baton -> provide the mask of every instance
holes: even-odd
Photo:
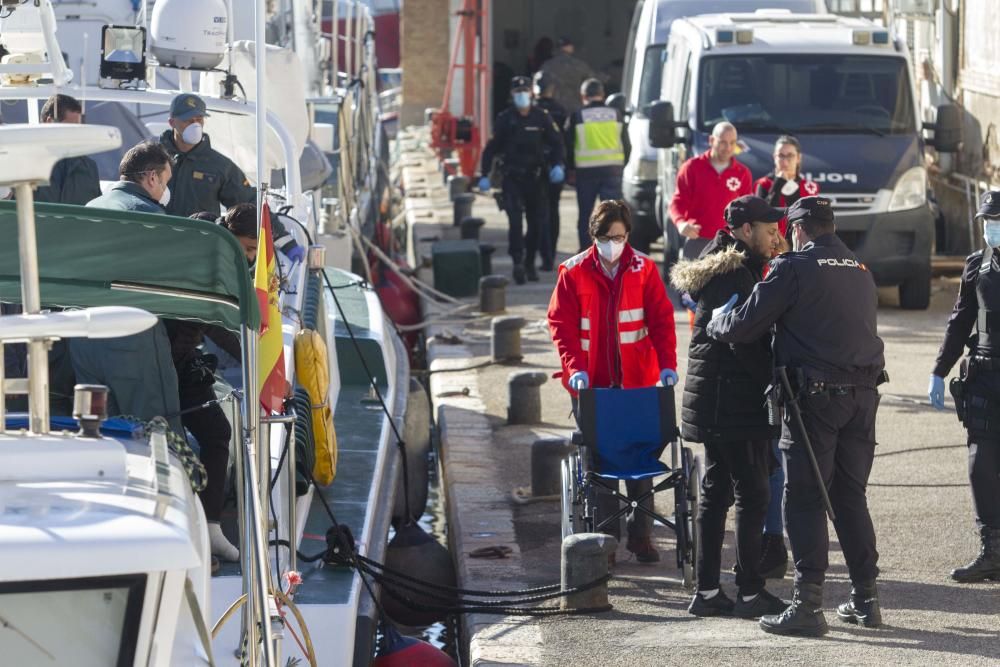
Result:
[[[831,521],[837,520],[823,479],[807,432],[803,421],[801,411],[796,397],[792,390],[785,367],[776,368],[784,392],[787,397],[786,401],[791,410],[796,425],[800,433],[814,473],[821,492],[825,507]]]

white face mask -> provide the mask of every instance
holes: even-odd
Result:
[[[203,137],[203,126],[199,123],[192,123],[185,128],[181,135],[181,139],[186,143],[190,145],[196,145],[200,143]]]
[[[171,197],[171,193],[169,187],[165,185],[163,193],[159,199],[160,205],[166,208],[169,203]]]
[[[790,196],[794,194],[799,191],[799,186],[798,181],[790,180],[783,185],[781,189],[781,194],[785,196]]]
[[[983,224],[983,234],[986,244],[993,248],[1000,247],[1000,220],[994,220],[984,219]]]
[[[625,242],[617,242],[609,240],[604,242],[596,241],[598,252],[603,259],[610,263],[617,262],[624,250]]]

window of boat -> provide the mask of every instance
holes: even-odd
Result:
[[[699,80],[698,121],[701,131],[710,132],[716,123],[727,119],[743,131],[804,134],[911,134],[916,132],[914,108],[905,59],[895,56],[865,56],[826,54],[765,54],[709,57],[702,60]]]
[[[146,579],[145,575],[17,582],[0,584],[0,644],[3,648],[3,665],[73,665],[79,667],[131,666],[134,662]]]

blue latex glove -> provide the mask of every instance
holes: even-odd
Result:
[[[724,305],[712,310],[712,320],[722,317],[731,311],[732,311],[738,299],[738,294],[734,293]]]
[[[587,389],[589,386],[589,376],[587,372],[583,371],[572,373],[568,381],[569,387],[575,391],[579,391],[583,389]]]
[[[677,385],[678,380],[678,375],[674,369],[663,369],[660,373],[660,382],[664,387]]]
[[[931,375],[928,390],[928,395],[931,405],[938,410],[944,410],[944,393],[945,387],[943,378],[936,375]]]
[[[490,179],[486,176],[482,176],[478,182],[478,187],[480,191],[485,192],[490,190],[491,186]]]
[[[564,168],[560,165],[556,165],[552,167],[549,173],[549,179],[550,183],[555,184],[562,183],[565,179],[565,173]]]
[[[682,305],[692,312],[695,312],[697,307],[697,302],[692,299],[690,295],[686,292],[681,294],[681,301]]]
[[[287,249],[284,253],[293,263],[299,263],[305,260],[306,252],[305,248],[296,244]]]

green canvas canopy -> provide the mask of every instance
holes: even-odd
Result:
[[[134,306],[162,317],[203,321],[238,331],[242,324],[257,329],[261,318],[244,252],[235,237],[226,229],[212,223],[170,216],[55,204],[36,204],[35,213],[42,304],[46,307]],[[3,200],[0,205],[0,293],[0,302],[21,303],[16,203]]]

